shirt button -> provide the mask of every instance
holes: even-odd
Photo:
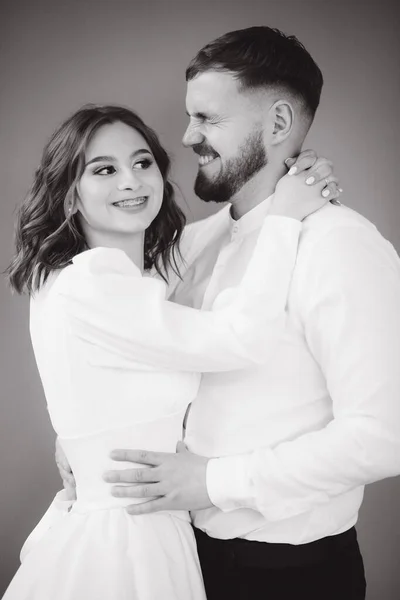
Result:
[[[231,241],[235,241],[236,238],[239,230],[238,226],[234,226],[232,229],[231,237]]]

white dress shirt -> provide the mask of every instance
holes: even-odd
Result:
[[[193,513],[194,524],[213,537],[225,539],[237,537],[268,542],[300,544],[343,532],[356,522],[365,484],[400,473],[400,261],[391,244],[385,240],[370,222],[352,210],[329,204],[303,222],[298,255],[287,306],[288,316],[286,330],[272,358],[267,364],[238,371],[203,373],[199,392],[189,412],[185,442],[193,452],[210,457],[207,472],[207,488],[214,507]],[[228,206],[216,214],[187,228],[182,247],[186,262],[182,269],[183,279],[171,281],[170,298],[178,303],[208,310],[221,290],[236,285],[240,281],[253,250],[261,224],[270,204],[268,199],[237,221],[232,221]]]

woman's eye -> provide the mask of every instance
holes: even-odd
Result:
[[[94,171],[95,175],[110,175],[114,173],[115,173],[115,168],[112,166],[105,166],[101,168]]]
[[[153,161],[151,159],[145,158],[147,159],[142,159],[134,164],[135,167],[139,167],[139,169],[147,169],[152,165]]]

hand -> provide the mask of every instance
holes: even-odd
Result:
[[[318,158],[317,153],[313,150],[302,150],[296,158],[286,158],[285,164],[289,170],[289,175],[298,175],[307,171],[307,181],[314,176],[314,181],[310,181],[307,185],[316,185],[324,178],[326,184],[321,193],[322,193],[324,198],[329,198],[329,201],[340,206],[339,197],[343,191],[338,185],[337,179],[334,175],[333,166],[332,162],[324,158]],[[325,174],[323,174],[318,170],[322,164]]]
[[[301,221],[308,216],[319,209],[331,200],[332,192],[328,189],[327,182],[329,182],[329,186],[337,188],[337,178],[332,175],[332,166],[330,162],[323,158],[316,159],[315,154],[308,154],[302,157],[296,172],[293,174],[292,167],[288,174],[283,177],[279,180],[275,190],[274,199],[269,214],[291,217]],[[338,195],[338,188],[335,194]]]
[[[189,452],[183,442],[178,442],[177,453],[166,453],[137,450],[116,450],[111,453],[111,457],[115,460],[133,462],[149,466],[146,468],[110,471],[104,474],[105,481],[112,483],[131,483],[131,486],[113,486],[112,495],[118,497],[151,498],[144,503],[129,505],[126,510],[133,515],[137,515],[166,510],[195,510],[213,507],[207,492],[206,481],[206,467],[209,459]]]
[[[76,483],[70,466],[59,442],[57,437],[55,447],[55,460],[61,477],[63,481],[64,489],[66,490],[67,500],[76,500]]]
[[[338,185],[338,179],[334,176],[333,163],[322,157],[319,158],[314,150],[304,150],[295,158],[289,158],[285,160],[285,164],[289,170],[289,175],[298,175],[307,171],[307,185],[317,185],[323,178],[326,184],[320,193],[332,203],[340,206],[341,202],[337,200],[343,191]],[[320,170],[320,166],[324,170],[324,174]],[[313,182],[310,178],[314,178]]]

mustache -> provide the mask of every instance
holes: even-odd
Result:
[[[192,150],[197,154],[200,156],[204,156],[211,155],[215,157],[219,156],[219,154],[210,146],[206,144],[196,144],[192,146]]]

